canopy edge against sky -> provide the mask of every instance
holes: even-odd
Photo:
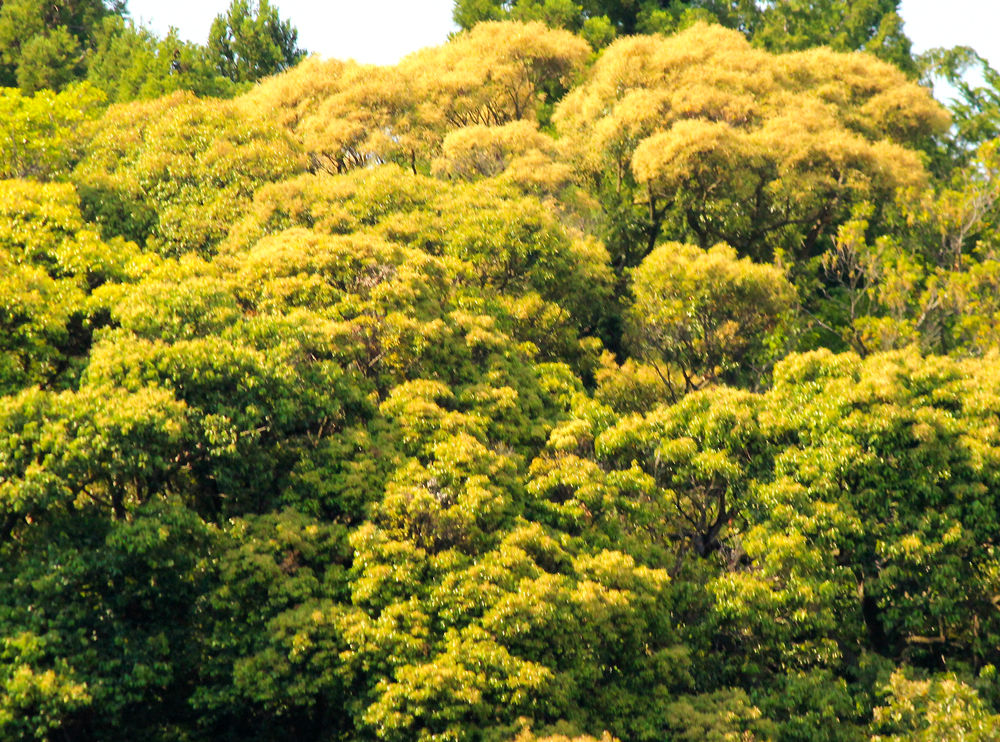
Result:
[[[311,0],[271,0],[282,18],[290,20],[297,29],[299,46],[322,56],[343,59],[351,58],[364,63],[393,64],[410,52],[445,42],[448,34],[457,29],[452,20],[453,0],[367,0],[363,3],[332,0],[326,2]],[[131,17],[162,36],[173,26],[184,40],[206,43],[212,21],[229,7],[229,0],[128,0]]]
[[[455,27],[452,18],[453,0],[367,0],[363,2],[340,0],[273,0],[282,18],[289,19],[298,30],[300,47],[323,56],[380,64],[393,64],[411,51],[443,43]],[[1000,3],[989,0],[950,0],[945,9],[938,0],[901,0],[901,12],[906,30],[918,52],[934,47],[971,46],[996,64],[1000,61]],[[162,36],[173,25],[185,40],[205,43],[213,19],[228,8],[230,0],[129,0],[130,15]]]

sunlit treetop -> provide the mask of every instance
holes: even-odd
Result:
[[[87,153],[72,176],[81,185],[84,213],[108,234],[119,234],[142,243],[147,241],[159,251],[172,254],[194,251],[211,252],[248,203],[257,187],[304,170],[305,159],[289,135],[258,118],[246,117],[232,102],[209,99],[201,100],[184,91],[163,98],[114,106],[95,124]]]
[[[469,125],[491,126],[538,119],[581,71],[591,52],[587,43],[567,31],[550,29],[540,23],[506,23],[484,23],[443,45],[414,53],[394,67],[376,67],[346,62],[309,59],[286,74],[269,79],[240,99],[247,110],[264,110],[295,132],[317,167],[337,172],[386,161],[396,161],[415,170],[428,165],[447,133]]]
[[[485,23],[457,36],[447,44],[417,52],[403,60],[399,66],[402,72],[412,79],[424,95],[419,99],[423,117],[430,125],[457,126],[472,124],[503,124],[514,120],[535,118],[538,106],[554,86],[568,86],[589,58],[590,49],[586,42],[569,32],[547,28],[543,23]]]
[[[809,255],[832,223],[842,218],[843,204],[862,196],[890,193],[894,188],[919,183],[925,176],[916,147],[948,124],[947,115],[925,90],[910,82],[899,70],[866,54],[841,54],[824,49],[776,55],[754,48],[737,32],[700,23],[672,37],[638,36],[615,41],[601,56],[582,83],[569,92],[556,109],[554,119],[583,178],[620,190],[637,182],[645,193],[650,248],[663,227],[670,238],[686,238],[704,247],[723,239],[743,253],[769,257],[777,247]]]

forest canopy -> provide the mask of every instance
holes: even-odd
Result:
[[[933,73],[959,77],[978,58],[963,49],[912,58],[893,2],[455,2],[462,31],[389,67],[304,56],[275,5],[234,0],[203,48],[134,25],[121,4],[3,0],[0,4],[0,379],[0,737],[11,740],[580,742],[994,740],[1000,723],[1000,164],[996,74],[947,111],[925,85]]]

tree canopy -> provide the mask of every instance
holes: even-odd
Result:
[[[994,738],[1000,710],[1000,522],[1000,172],[992,91],[967,86],[953,119],[917,80],[890,3],[565,3],[458,3],[471,27],[390,67],[298,56],[294,31],[269,3],[235,2],[216,23],[209,49],[154,35],[109,6],[64,5],[91,29],[59,47],[70,22],[54,14],[2,66],[0,149],[0,739],[39,740],[470,742],[835,742]],[[959,75],[975,57],[960,50],[921,59],[927,74]],[[0,41],[4,22],[44,7],[20,0],[0,3]]]
[[[208,54],[219,73],[235,82],[252,82],[292,67],[305,55],[297,46],[297,31],[289,21],[280,19],[277,8],[265,0],[254,2],[250,0],[232,0],[228,10],[213,21],[208,39]]]

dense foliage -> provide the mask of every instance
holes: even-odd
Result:
[[[843,3],[733,3],[756,19],[735,30],[683,16],[683,3],[457,3],[490,19],[388,68],[311,57],[252,86],[234,87],[295,62],[294,35],[269,4],[237,1],[215,27],[224,65],[133,26],[102,5],[87,75],[0,90],[0,697],[0,738],[16,740],[332,740],[484,742],[994,740],[1000,719],[1000,244],[997,233],[1000,187],[994,94],[970,88],[953,121],[904,67],[852,49],[886,47],[896,3],[852,3],[844,37],[820,34]],[[668,34],[627,36],[669,14]],[[937,70],[957,74],[962,51],[939,55]],[[800,30],[773,17],[796,9]],[[603,52],[590,45],[603,22]]]

